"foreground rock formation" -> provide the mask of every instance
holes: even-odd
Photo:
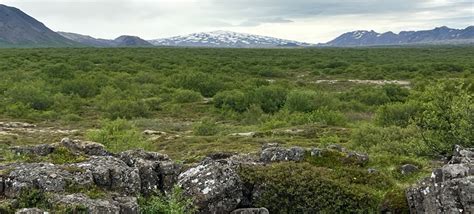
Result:
[[[305,149],[298,147],[284,148],[277,144],[265,144],[258,155],[246,155],[231,153],[219,153],[211,154],[199,163],[189,166],[185,166],[171,160],[167,155],[139,150],[132,150],[114,154],[107,151],[103,145],[93,142],[74,140],[66,138],[59,143],[53,144],[9,148],[17,154],[43,157],[65,149],[76,156],[85,158],[72,163],[56,164],[46,162],[28,163],[10,163],[0,164],[0,199],[14,203],[26,192],[38,191],[48,193],[47,206],[65,208],[76,212],[85,211],[89,213],[122,213],[131,214],[140,213],[137,196],[145,196],[160,193],[167,194],[175,186],[179,186],[183,191],[184,195],[189,196],[197,207],[199,213],[268,214],[268,210],[264,208],[252,208],[265,189],[265,182],[249,187],[240,176],[239,171],[242,166],[253,166],[268,165],[277,162],[287,161],[302,162],[308,157],[319,158],[329,154],[338,154],[340,161],[353,165],[365,166],[369,161],[369,157],[365,154],[354,152],[337,145],[331,145],[324,149],[315,148]],[[474,150],[457,147],[449,163],[441,168],[434,171],[431,177],[424,180],[414,187],[407,190],[406,194],[411,213],[474,213]],[[17,213],[39,213],[44,212],[31,206],[30,209],[17,210]],[[94,190],[100,190],[104,194],[94,198]],[[405,165],[401,167],[408,172],[413,167]]]
[[[406,194],[411,214],[412,213],[444,213],[448,214],[457,213],[474,213],[474,149],[465,149],[457,145],[450,161],[442,167],[433,171],[432,176],[423,180],[417,185],[407,190]]]

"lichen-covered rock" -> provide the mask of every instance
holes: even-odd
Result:
[[[54,152],[55,148],[54,146],[47,144],[43,144],[39,145],[29,146],[18,147],[20,146],[10,147],[10,149],[11,151],[16,154],[26,155],[30,155],[45,156],[50,154]]]
[[[239,204],[243,199],[242,182],[237,172],[236,166],[231,160],[214,160],[207,158],[197,166],[190,169],[179,175],[179,179],[178,183],[183,189],[185,194],[194,198],[194,201],[198,208],[200,213],[228,213],[236,209]]]
[[[121,197],[117,198],[97,199],[91,199],[83,194],[71,194],[69,195],[54,195],[49,199],[49,203],[53,204],[57,206],[64,206],[84,210],[82,209],[86,209],[89,214],[139,214],[139,208],[136,197]]]
[[[474,163],[474,148],[464,148],[458,145],[457,144],[454,148],[453,155],[451,158],[452,159],[448,162],[451,164],[465,164]]]
[[[327,146],[327,149],[333,150],[341,152],[346,152],[347,150],[347,149],[340,145],[336,144],[332,144],[332,145]]]
[[[408,175],[419,171],[419,168],[417,166],[410,164],[405,164],[400,167],[400,173],[403,175]]]
[[[15,212],[15,214],[43,214],[48,213],[40,209],[36,208],[24,208],[22,209],[21,209]]]
[[[141,181],[138,169],[130,167],[119,159],[111,156],[92,156],[88,161],[75,164],[71,165],[84,170],[86,172],[92,174],[95,184],[100,187],[106,188],[106,189],[131,195],[138,194],[140,191],[140,185]]]
[[[240,208],[242,209],[238,209],[231,212],[231,214],[269,214],[269,213],[268,209],[264,208]]]
[[[178,175],[182,172],[182,165],[171,161],[171,159],[166,155],[154,152],[148,152],[141,150],[131,150],[133,151],[128,151],[118,154],[118,157],[123,161],[130,167],[138,168],[141,182],[141,194],[147,195],[155,192],[159,190],[166,192],[170,191],[177,182]]]
[[[80,153],[92,156],[106,156],[111,154],[105,149],[104,145],[95,142],[87,141],[76,140],[72,140],[68,138],[63,138],[60,143],[61,146],[63,146],[68,149],[72,152],[76,153]]]
[[[431,177],[427,178],[420,182],[415,186],[410,188],[406,191],[406,195],[411,213],[444,213],[448,214],[455,213],[474,213],[474,163],[470,161],[472,156],[471,150],[467,150],[457,147],[451,160],[449,163],[441,168],[434,170]]]
[[[361,165],[359,166],[364,166],[368,164],[369,160],[369,156],[367,154],[357,153],[359,152],[348,151],[346,155],[346,161],[348,161],[354,164]]]
[[[23,190],[27,190],[33,188],[39,189],[46,192],[63,192],[67,186],[72,184],[84,186],[85,185],[90,185],[94,182],[92,174],[88,172],[77,171],[71,172],[63,167],[49,163],[18,163],[6,166],[2,166],[10,171],[5,175],[3,175],[4,183],[4,195],[11,198],[17,197]]]
[[[263,150],[260,156],[260,161],[264,162],[265,163],[275,162],[286,161],[301,161],[304,159],[305,151],[303,148],[299,147],[292,147],[288,149],[280,147],[271,147]]]

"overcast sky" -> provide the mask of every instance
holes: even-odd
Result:
[[[205,31],[224,30],[263,35],[314,43],[327,41],[347,31],[359,30],[392,31],[429,29],[443,25],[455,28],[464,28],[470,25],[474,25],[474,0],[0,0],[2,4],[17,7],[45,24],[53,30],[79,33],[101,38],[111,39],[123,34],[140,36],[145,39],[153,39]]]

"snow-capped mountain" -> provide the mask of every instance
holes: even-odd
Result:
[[[248,34],[225,31],[214,31],[212,32],[207,32],[190,34],[185,36],[179,36],[168,38],[152,40],[148,41],[156,46],[171,46],[194,47],[220,47],[243,48],[268,47],[289,47],[308,46],[311,44],[294,41],[281,39],[271,37]]]
[[[443,26],[444,27],[439,27],[432,30],[414,31],[403,31],[398,34],[392,32],[380,33],[373,31],[355,31],[346,33],[327,43],[323,46],[364,46],[387,45],[396,45],[419,44],[447,44],[470,43],[474,43],[474,26],[470,26],[464,29],[454,29]]]

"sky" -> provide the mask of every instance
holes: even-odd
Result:
[[[403,30],[423,30],[443,26],[455,28],[464,28],[474,24],[474,0],[0,0],[0,4],[16,7],[40,21],[53,30],[84,34],[99,38],[112,39],[122,35],[133,35],[148,39],[155,39],[200,32],[223,30],[262,35],[313,43],[326,42],[333,39],[343,33],[356,30],[374,30],[378,32],[392,31],[396,33]]]

